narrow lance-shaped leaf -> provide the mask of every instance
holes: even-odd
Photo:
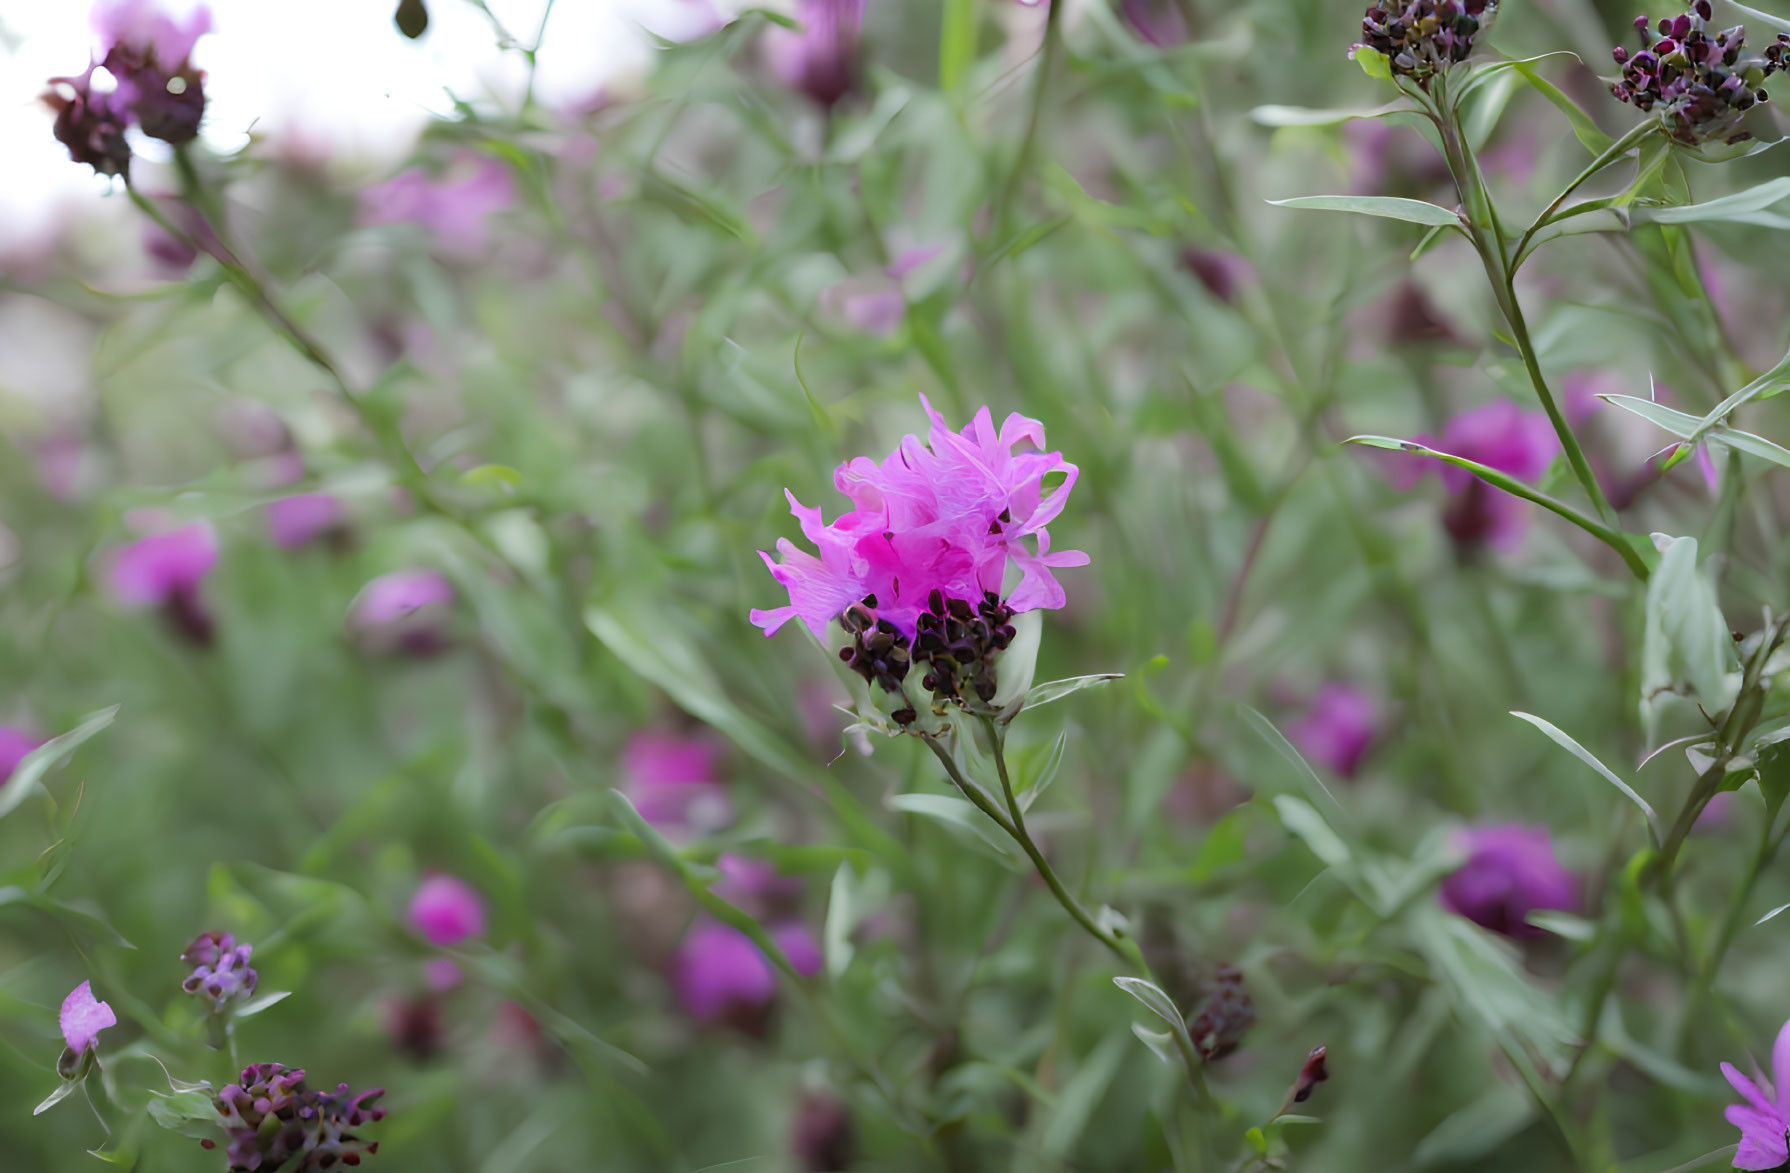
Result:
[[[1272,205],[1296,209],[1347,212],[1420,224],[1461,229],[1460,218],[1454,211],[1425,201],[1398,197],[1338,195],[1320,195],[1266,201]]]
[[[10,813],[36,788],[50,769],[64,761],[83,743],[110,725],[116,717],[118,706],[112,706],[89,715],[73,729],[49,740],[32,751],[22,759],[5,785],[0,788],[0,818]]]
[[[1637,806],[1646,818],[1650,835],[1657,846],[1660,840],[1660,830],[1658,817],[1652,806],[1629,785],[1569,735],[1541,717],[1521,711],[1513,711],[1512,715],[1534,726],[1552,740],[1595,771]]]

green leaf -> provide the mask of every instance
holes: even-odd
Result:
[[[0,786],[0,819],[12,812],[31,793],[40,786],[42,780],[49,770],[67,760],[81,744],[112,724],[120,708],[115,705],[89,715],[71,730],[47,741],[33,750],[22,759],[4,786]]]
[[[1593,156],[1601,155],[1614,144],[1614,140],[1598,128],[1594,120],[1569,97],[1545,79],[1528,62],[1514,62],[1510,65],[1540,94],[1565,115],[1575,136]]]
[[[1531,724],[1552,740],[1595,771],[1638,807],[1644,813],[1655,847],[1661,842],[1661,830],[1656,812],[1636,791],[1573,738],[1543,718],[1522,711],[1513,711],[1511,715]]]
[[[64,1080],[54,1091],[34,1108],[33,1112],[34,1116],[41,1114],[71,1094],[81,1086],[82,1080]]]
[[[1790,450],[1755,434],[1710,422],[1712,417],[1698,417],[1666,407],[1650,400],[1630,396],[1606,394],[1598,397],[1655,424],[1686,441],[1685,452],[1699,442],[1705,441],[1761,458],[1782,467],[1790,467]],[[1774,394],[1783,386],[1783,374],[1775,367],[1770,382],[1761,384],[1759,380],[1742,390],[1754,395],[1763,394],[1768,387]],[[1738,393],[1726,402],[1742,403]],[[1780,364],[1787,372],[1790,366]],[[1682,455],[1670,463],[1676,464]]]
[[[1584,917],[1554,909],[1539,909],[1529,912],[1525,918],[1527,923],[1564,939],[1576,942],[1588,942],[1594,939],[1597,933],[1597,925]]]
[[[1313,806],[1296,796],[1282,794],[1274,796],[1273,802],[1283,826],[1304,841],[1313,854],[1329,867],[1344,867],[1351,861],[1350,849],[1336,834]]]
[[[1727,0],[1728,6],[1749,19],[1758,21],[1781,32],[1790,32],[1790,18],[1776,16],[1737,2],[1737,0]]]
[[[1394,101],[1378,107],[1342,109],[1320,109],[1281,105],[1261,105],[1252,109],[1248,117],[1260,125],[1276,128],[1330,126],[1357,119],[1373,119],[1397,112],[1408,112],[1409,108],[1403,101]]]
[[[1059,1092],[1039,1142],[1039,1151],[1054,1163],[1068,1154],[1087,1128],[1096,1108],[1105,1097],[1119,1072],[1127,1046],[1120,1035],[1107,1035],[1081,1063]]]
[[[147,1107],[148,1114],[155,1123],[164,1129],[191,1137],[203,1139],[217,1137],[219,1115],[208,1092],[193,1090],[165,1094],[149,1088],[151,1097]]]
[[[1365,46],[1358,46],[1351,50],[1351,58],[1356,61],[1366,75],[1371,78],[1382,81],[1390,81],[1392,76],[1390,59],[1383,53]]]
[[[1749,224],[1773,228],[1790,228],[1790,217],[1769,213],[1764,210],[1790,198],[1790,177],[1780,177],[1732,194],[1698,204],[1662,207],[1644,206],[1636,207],[1633,216],[1636,222],[1675,223],[1722,222]]]
[[[1673,695],[1688,688],[1704,711],[1712,715],[1725,712],[1732,702],[1735,686],[1727,674],[1737,666],[1731,634],[1722,613],[1713,581],[1698,562],[1698,541],[1657,534],[1653,537],[1662,555],[1646,592],[1641,665],[1641,710],[1649,742],[1655,741],[1660,712]]]
[[[1144,979],[1130,976],[1118,976],[1113,978],[1114,984],[1138,1001],[1175,1031],[1185,1032],[1187,1028],[1184,1017],[1169,996],[1156,985]]]
[[[1019,864],[1018,847],[984,813],[968,800],[954,796],[922,793],[893,794],[885,802],[890,809],[918,815],[937,822],[959,835],[966,836],[990,849],[998,860],[1011,865]]]
[[[292,991],[273,991],[255,998],[235,1011],[234,1017],[239,1020],[258,1014],[285,1000],[291,996]]]
[[[945,0],[939,47],[939,87],[948,92],[957,91],[961,86],[974,60],[977,39],[976,0]]]
[[[1265,201],[1272,205],[1296,209],[1347,212],[1414,223],[1461,229],[1460,216],[1448,209],[1425,201],[1398,197],[1337,195],[1320,195]]]
[[[1051,785],[1058,775],[1066,754],[1068,730],[1064,728],[1052,744],[1042,765],[1035,771],[1026,769],[1017,784],[1017,794],[1022,810],[1028,811],[1036,801]]]
[[[1175,1045],[1175,1036],[1170,1032],[1162,1032],[1154,1031],[1138,1023],[1132,1023],[1132,1033],[1147,1045],[1163,1062],[1172,1066],[1180,1066],[1183,1061]]]
[[[134,945],[117,929],[100,915],[75,906],[55,900],[41,893],[33,892],[14,886],[0,888],[0,906],[16,904],[31,908],[63,921],[94,939],[120,948],[135,949]]]
[[[1123,678],[1123,674],[1106,673],[1059,679],[1031,686],[1026,692],[1024,701],[1027,711],[1063,698],[1081,690]]]

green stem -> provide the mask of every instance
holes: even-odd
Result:
[[[1781,840],[1771,834],[1777,810],[1771,809],[1763,825],[1759,845],[1750,860],[1739,887],[1732,895],[1715,941],[1700,963],[1694,982],[1684,999],[1679,1034],[1679,1048],[1681,1052],[1688,1039],[1690,1025],[1701,1002],[1708,994],[1725,955],[1742,926],[1746,907],[1762,871],[1775,855]]]
[[[1035,148],[1043,107],[1061,38],[1061,12],[1066,0],[1047,0],[1049,5],[1043,37],[1040,62],[1031,95],[1027,126],[1020,146],[997,201],[995,222],[998,240],[1007,240],[1012,201],[1023,176],[1030,165]]]
[[[1614,164],[1658,129],[1659,123],[1648,120],[1636,126],[1614,143],[1596,158],[1569,183],[1540,214],[1519,239],[1512,254],[1511,269],[1513,274],[1526,257],[1529,245],[1537,232],[1553,222],[1555,214],[1566,200],[1580,187],[1601,171]]]

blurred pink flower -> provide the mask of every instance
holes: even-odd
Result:
[[[485,912],[479,893],[468,884],[454,876],[438,873],[428,877],[419,887],[409,907],[409,918],[413,926],[431,943],[440,946],[451,946],[483,934],[486,928]]]
[[[511,206],[515,192],[507,169],[495,159],[463,153],[444,176],[436,178],[421,167],[412,168],[361,193],[360,222],[369,226],[411,222],[427,227],[444,253],[465,257],[483,252],[488,240],[486,218]]]
[[[1418,443],[1488,466],[1522,481],[1532,482],[1546,471],[1559,450],[1558,439],[1544,413],[1524,411],[1508,400],[1499,400],[1454,416],[1447,424],[1439,441],[1419,435]],[[1485,543],[1505,551],[1519,545],[1528,520],[1527,502],[1490,486],[1466,470],[1427,457],[1413,457],[1396,460],[1395,482],[1406,488],[1432,467],[1438,472],[1450,498],[1442,519],[1450,534],[1461,544]]]
[[[1324,685],[1312,700],[1305,715],[1287,726],[1287,738],[1306,756],[1342,776],[1351,777],[1379,732],[1379,708],[1371,696],[1346,684],[1332,683]]]
[[[1749,1079],[1727,1062],[1720,1063],[1720,1071],[1747,1103],[1726,1107],[1724,1114],[1726,1119],[1741,1131],[1741,1140],[1732,1163],[1733,1168],[1756,1171],[1777,1169],[1790,1160],[1790,1148],[1787,1144],[1787,1135],[1790,1131],[1790,1022],[1786,1022],[1775,1040],[1772,1052],[1772,1081]]]
[[[1087,555],[1078,551],[1051,552],[1047,527],[1065,505],[1079,472],[1057,452],[1045,453],[1043,425],[1016,413],[1007,418],[997,435],[986,407],[960,432],[953,431],[922,395],[932,426],[927,440],[911,434],[881,463],[860,456],[835,469],[835,486],[852,501],[855,509],[826,524],[820,509],[807,507],[786,491],[792,512],[819,555],[801,550],[785,538],[777,543],[782,563],[759,551],[773,578],[789,592],[788,606],[751,611],[750,620],[771,635],[792,618],[800,618],[818,638],[846,608],[873,598],[875,614],[910,639],[932,593],[975,606],[989,592],[999,592],[1010,563],[1023,577],[1004,603],[1015,612],[1062,607],[1066,596],[1052,569],[1087,564]],[[1060,473],[1064,479],[1046,492],[1044,479]]]
[[[718,776],[718,756],[713,742],[704,736],[687,736],[661,730],[642,730],[631,735],[624,748],[620,762],[626,793],[646,822],[665,832],[701,835],[717,830],[732,820],[732,808]]]
[[[751,1019],[775,997],[777,981],[773,967],[750,938],[738,930],[718,922],[702,920],[690,928],[673,961],[673,980],[681,1002],[692,1016],[709,1024],[726,1020]],[[799,974],[810,976],[819,972],[822,962],[819,946],[805,928],[798,924],[788,924],[769,929],[769,934]]]
[[[763,51],[773,71],[787,85],[802,92],[822,108],[830,108],[856,88],[859,75],[858,48],[866,0],[797,0],[795,18],[802,26],[799,30],[773,26],[763,33]]]
[[[431,990],[438,994],[446,992],[458,986],[463,979],[463,973],[458,964],[451,959],[438,957],[431,959],[424,964],[423,970],[426,983]]]
[[[147,607],[166,604],[180,596],[194,594],[204,578],[216,564],[219,552],[215,532],[209,522],[201,521],[140,539],[113,551],[106,564],[106,576],[114,597],[126,606]]]
[[[70,1051],[78,1055],[93,1047],[101,1030],[117,1025],[117,1018],[108,1003],[94,999],[89,981],[83,981],[68,994],[61,1006],[59,1016],[60,1030]]]
[[[1514,938],[1536,937],[1544,932],[1525,921],[1531,911],[1549,909],[1572,911],[1578,904],[1576,879],[1558,862],[1546,827],[1506,824],[1461,831],[1458,841],[1468,854],[1465,864],[1442,881],[1439,896],[1444,907],[1490,930]]]
[[[1156,48],[1172,48],[1187,42],[1189,35],[1186,14],[1179,0],[1120,0],[1119,9],[1122,16],[1140,38]]]
[[[720,877],[712,889],[717,895],[757,916],[762,916],[773,909],[782,909],[799,900],[803,886],[802,880],[795,876],[785,876],[771,862],[749,858],[726,852],[715,861]]]
[[[44,743],[44,739],[36,737],[24,730],[13,727],[0,726],[0,785],[8,781],[22,760],[30,753]]]
[[[367,583],[350,607],[349,627],[367,650],[380,653],[397,652],[420,656],[437,653],[447,646],[447,624],[457,594],[446,576],[432,569],[416,568],[388,573]]]
[[[266,507],[271,537],[277,545],[288,549],[300,547],[340,526],[344,518],[341,502],[335,497],[327,494],[302,494],[273,501]]]

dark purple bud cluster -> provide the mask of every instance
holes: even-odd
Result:
[[[1475,38],[1490,25],[1497,7],[1493,0],[1410,0],[1404,3],[1377,3],[1366,11],[1363,20],[1363,41],[1357,48],[1365,47],[1386,55],[1394,73],[1408,76],[1426,87],[1430,77],[1448,65],[1466,60],[1473,50]]]
[[[235,1003],[252,997],[258,981],[257,972],[249,965],[253,947],[247,944],[237,945],[232,934],[214,931],[200,935],[181,955],[181,960],[193,968],[181,985],[187,993],[200,995],[210,1002],[212,1015],[223,1015]]]
[[[151,2],[114,5],[97,24],[109,46],[102,59],[78,76],[51,78],[43,100],[55,113],[54,135],[69,149],[72,158],[106,175],[127,174],[132,153],[124,134],[134,124],[150,137],[178,146],[192,141],[197,135],[204,111],[203,72],[190,64],[193,45],[209,28],[209,14],[201,8],[182,24],[159,12]],[[112,86],[97,84],[96,72],[102,69]]]
[[[1253,1002],[1244,985],[1242,973],[1236,967],[1226,964],[1217,967],[1205,1005],[1189,1027],[1190,1035],[1197,1052],[1208,1061],[1222,1058],[1235,1050],[1255,1020]]]
[[[992,700],[997,690],[996,664],[1000,653],[1010,645],[1017,631],[1011,623],[1014,612],[991,591],[973,608],[966,600],[944,597],[936,589],[929,594],[928,610],[917,616],[913,655],[929,667],[922,683],[938,699],[962,703],[966,687],[984,704]]]
[[[910,641],[896,626],[876,615],[877,596],[871,595],[845,610],[839,619],[852,642],[839,650],[839,658],[868,682],[879,684],[888,692],[899,694],[911,664]]]
[[[1783,34],[1761,55],[1745,55],[1745,26],[1737,26],[1712,34],[1705,25],[1714,16],[1710,0],[1697,0],[1690,12],[1652,24],[1644,15],[1634,21],[1643,48],[1635,52],[1619,46],[1613,50],[1613,58],[1622,68],[1621,78],[1611,86],[1612,95],[1647,112],[1657,112],[1672,137],[1688,145],[1715,142],[1733,144],[1751,137],[1741,124],[1746,111],[1768,98],[1761,86],[1767,76],[1786,67],[1786,55],[1790,53],[1790,34]]]
[[[361,1165],[363,1157],[377,1152],[377,1142],[364,1142],[352,1130],[383,1119],[387,1112],[373,1103],[384,1093],[382,1088],[352,1096],[347,1084],[340,1084],[333,1092],[309,1091],[304,1084],[305,1072],[270,1063],[244,1068],[240,1083],[225,1085],[213,1102],[229,1137],[227,1152],[230,1173],[270,1173],[290,1167],[291,1173],[321,1173]]]

